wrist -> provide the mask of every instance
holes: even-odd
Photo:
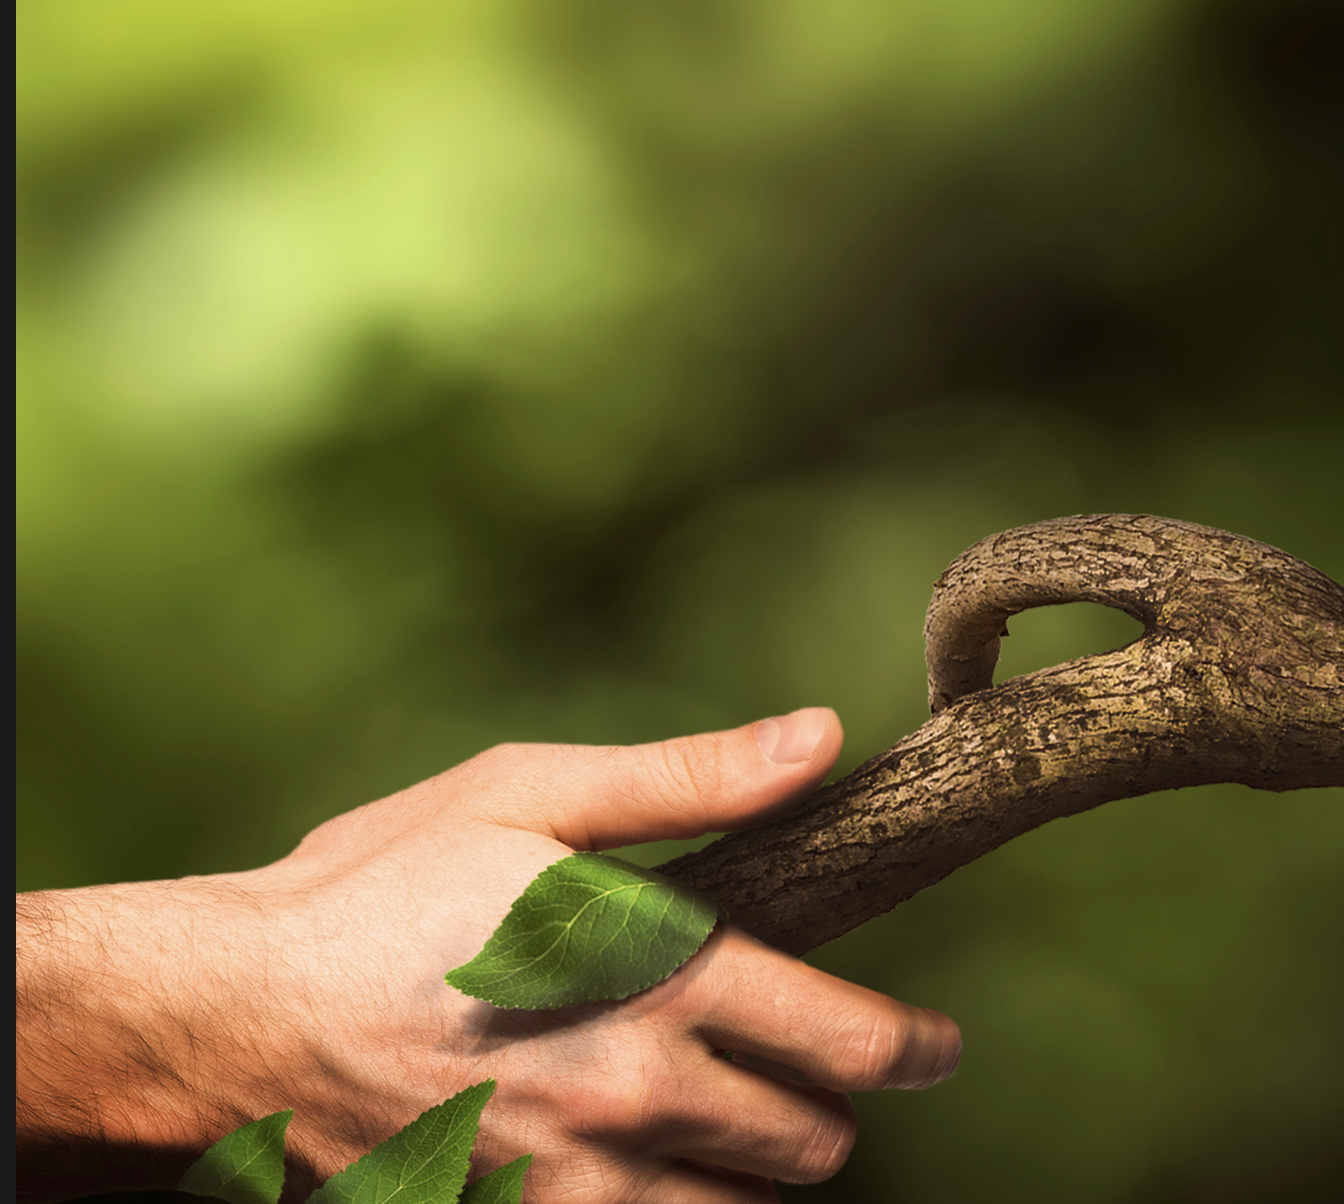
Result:
[[[32,1200],[65,1198],[93,1191],[172,1187],[208,1143],[252,1117],[250,1099],[226,1068],[247,1062],[236,1046],[258,1028],[240,1007],[230,1021],[230,1005],[238,996],[227,964],[210,964],[221,943],[214,934],[240,928],[220,918],[247,901],[216,878],[97,887],[20,896],[16,900],[16,1131],[20,1196]]]

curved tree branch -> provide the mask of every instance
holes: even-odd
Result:
[[[772,825],[736,833],[660,867],[661,872],[718,898],[737,924],[781,948],[799,954],[844,934],[1001,844],[1054,818],[1078,813],[1109,801],[1176,787],[1231,781],[1273,791],[1344,784],[1344,587],[1276,548],[1222,531],[1152,516],[1103,515],[1066,518],[1012,530],[980,542],[957,558],[936,584],[925,627],[932,718],[917,731],[816,795],[799,811]],[[1031,607],[1085,600],[1122,609],[1144,624],[1145,634],[1127,647],[991,685],[1007,618]]]

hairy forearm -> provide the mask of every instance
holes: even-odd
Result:
[[[192,901],[176,883],[143,883],[16,896],[16,1130],[19,1198],[34,1201],[63,1199],[95,1191],[172,1187],[230,1109],[210,1086],[202,1060],[219,1038],[210,1031],[209,1004],[180,989],[192,952]]]
[[[370,984],[352,987],[340,976],[353,959],[348,948],[329,951],[334,934],[349,938],[354,921],[310,906],[304,891],[294,889],[283,864],[245,873],[38,893],[16,896],[16,1132],[19,1197],[35,1204],[102,1192],[172,1188],[211,1143],[243,1124],[288,1107],[297,1113],[287,1138],[288,1188],[310,1187],[413,1117],[396,1108],[400,1060],[393,1073],[365,1074]],[[398,1045],[379,1016],[376,1044]],[[453,1093],[422,1101],[417,1111]]]

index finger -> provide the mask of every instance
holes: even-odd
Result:
[[[912,1006],[836,977],[767,946],[741,930],[725,925],[701,954],[709,954],[694,987],[693,1014],[688,1018],[692,1030],[713,1046],[792,1070],[809,1082],[841,1092],[928,1087],[950,1076],[957,1067],[962,1045],[957,1025],[940,1011]]]

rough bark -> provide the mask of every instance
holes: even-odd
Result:
[[[782,949],[800,954],[848,932],[994,848],[1052,819],[1156,790],[1231,781],[1273,791],[1344,784],[1344,588],[1312,567],[1273,547],[1222,531],[1152,516],[1100,515],[1059,519],[995,535],[964,552],[937,581],[925,628],[932,718],[917,731],[816,795],[799,811],[772,825],[737,833],[661,867],[661,872],[717,897],[736,923]],[[1085,600],[1120,608],[1144,624],[1145,634],[1123,649],[1066,663],[992,686],[992,675],[1008,617],[1031,607]]]

